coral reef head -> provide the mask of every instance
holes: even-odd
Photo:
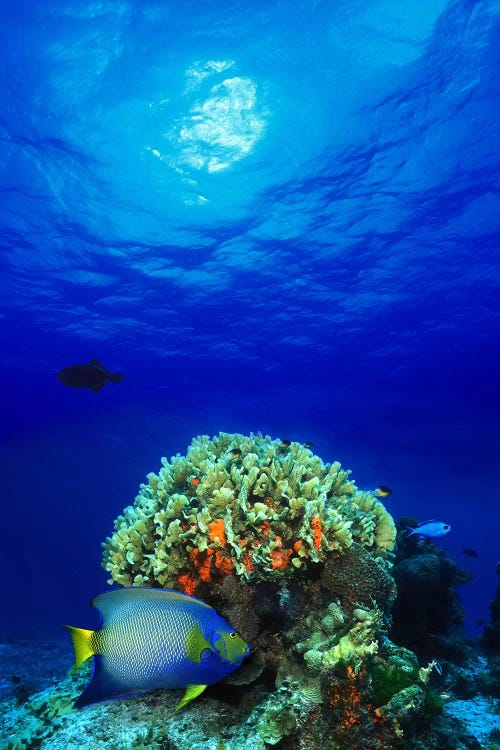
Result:
[[[145,585],[179,589],[193,594],[199,583],[212,584],[231,574],[245,581],[280,581],[310,577],[313,568],[335,554],[341,555],[357,543],[381,560],[389,560],[395,543],[396,529],[391,516],[373,493],[358,490],[338,462],[326,463],[302,444],[272,439],[267,436],[220,433],[212,439],[204,435],[193,439],[185,456],[177,455],[168,462],[164,457],[158,474],[149,474],[133,504],[115,521],[115,531],[104,543],[104,567],[110,573],[112,582],[124,585]]]

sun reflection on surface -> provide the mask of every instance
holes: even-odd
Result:
[[[267,111],[259,101],[257,84],[250,77],[236,76],[225,78],[201,93],[201,88],[206,86],[206,79],[213,76],[219,77],[236,66],[233,61],[210,61],[203,63],[196,63],[186,70],[186,81],[185,94],[191,98],[191,105],[187,113],[177,118],[168,131],[163,134],[170,147],[164,150],[160,148],[149,148],[150,153],[177,171],[186,172],[193,170],[215,173],[227,169],[250,153],[265,131]],[[194,92],[198,97],[193,101]]]

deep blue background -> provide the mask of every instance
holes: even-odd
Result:
[[[0,348],[2,528],[2,631],[49,631],[62,622],[93,625],[88,599],[106,586],[99,546],[149,470],[158,470],[161,456],[184,453],[192,436],[202,433],[263,431],[277,437],[311,441],[324,460],[339,459],[362,489],[386,483],[395,490],[386,503],[393,514],[447,520],[454,529],[440,544],[476,575],[463,592],[471,634],[494,594],[499,522],[500,228],[498,114],[499,110],[500,2],[394,0],[229,2],[55,2],[2,4],[0,23],[0,187]],[[97,356],[126,379],[96,394],[66,389],[54,377],[61,367]],[[479,550],[477,560],[462,556],[464,546]]]

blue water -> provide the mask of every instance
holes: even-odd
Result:
[[[32,2],[2,3],[0,22],[0,132],[1,176],[0,229],[0,462],[2,489],[2,631],[33,632],[55,629],[61,622],[95,625],[87,602],[107,585],[99,548],[122,508],[131,503],[147,472],[159,469],[161,456],[185,452],[192,435],[261,430],[275,437],[314,441],[314,450],[326,460],[339,459],[362,489],[385,483],[394,489],[386,504],[395,517],[440,518],[453,526],[440,545],[475,576],[462,590],[469,634],[476,635],[494,594],[499,522],[500,144],[498,136],[500,40],[499,1],[273,0],[266,2]],[[95,393],[66,389],[55,376],[62,367],[96,357],[125,380]],[[478,550],[478,559],[463,556],[465,546]]]

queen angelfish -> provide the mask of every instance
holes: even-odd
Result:
[[[99,629],[92,631],[69,626],[75,652],[75,669],[93,655],[93,671],[91,680],[75,703],[75,707],[82,707],[96,702],[136,695],[157,688],[186,689],[175,710],[182,708],[199,695],[206,687],[223,679],[237,668],[248,654],[250,647],[212,607],[195,598],[176,591],[142,587],[129,587],[100,594],[91,603],[100,611],[101,620]]]

